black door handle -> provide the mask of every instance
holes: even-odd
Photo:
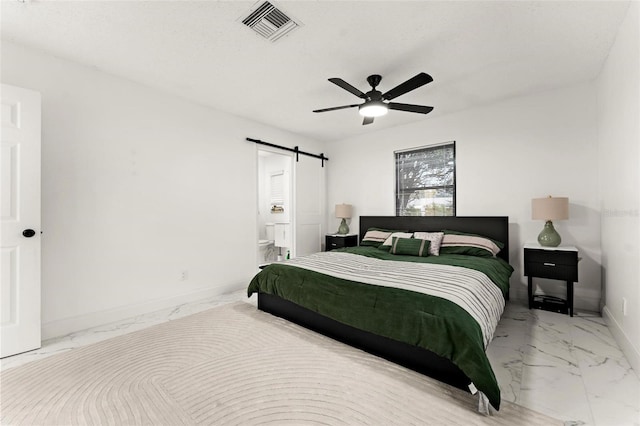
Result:
[[[25,229],[22,233],[23,236],[27,238],[29,238],[33,237],[36,233],[33,229]]]

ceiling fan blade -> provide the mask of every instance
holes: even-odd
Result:
[[[339,78],[329,78],[328,80],[333,83],[355,95],[361,98],[366,99],[366,95],[358,89],[343,80]]]
[[[330,111],[342,109],[350,108],[359,106],[359,104],[354,104],[350,105],[340,106],[328,108],[323,109],[313,110],[313,112],[317,113]]]
[[[426,114],[432,111],[434,108],[430,106],[426,106],[400,103],[390,102],[387,105],[389,109],[410,112]]]
[[[382,99],[386,100],[390,100],[424,85],[434,80],[429,74],[422,72],[417,75],[404,82],[388,91],[382,95]]]
[[[361,124],[365,125],[370,124],[374,122],[374,117],[364,117],[363,123]]]

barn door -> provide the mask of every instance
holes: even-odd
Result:
[[[321,251],[324,233],[326,195],[325,191],[326,167],[321,167],[321,161],[315,158],[304,155],[300,155],[298,160],[295,164],[295,250],[295,256],[303,256]]]

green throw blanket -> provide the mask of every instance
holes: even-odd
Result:
[[[500,401],[500,391],[492,369],[485,353],[486,338],[479,324],[467,310],[444,298],[386,286],[366,284],[352,279],[346,279],[322,273],[296,266],[295,260],[290,262],[276,263],[268,266],[254,277],[248,288],[249,295],[256,292],[274,295],[330,318],[356,328],[429,350],[452,361],[472,380],[476,388],[485,394],[494,408],[499,409]],[[447,255],[422,257],[394,255],[373,247],[353,247],[338,252],[356,254],[376,259],[449,265],[472,269],[484,273],[505,294],[508,289],[510,276],[513,270],[510,265],[498,258],[484,258],[460,255]],[[500,302],[498,318],[505,304],[502,297]],[[425,276],[430,275],[429,270],[425,269]],[[398,282],[403,280],[399,275]],[[386,273],[384,279],[389,280]]]

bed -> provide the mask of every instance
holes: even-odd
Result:
[[[498,411],[500,404],[500,391],[495,376],[485,353],[508,297],[509,278],[513,270],[509,264],[508,217],[422,217],[360,216],[360,246],[315,254],[267,266],[252,279],[248,288],[248,296],[258,293],[258,308],[296,323],[464,390],[480,394],[480,404],[488,403]],[[415,247],[421,239],[416,232],[429,233],[444,232],[448,242],[475,238],[500,245],[491,255],[477,255],[475,249],[442,246],[440,255],[408,255],[403,245]],[[379,247],[364,236],[373,236],[374,232],[406,232],[412,235],[393,234],[392,248]]]

